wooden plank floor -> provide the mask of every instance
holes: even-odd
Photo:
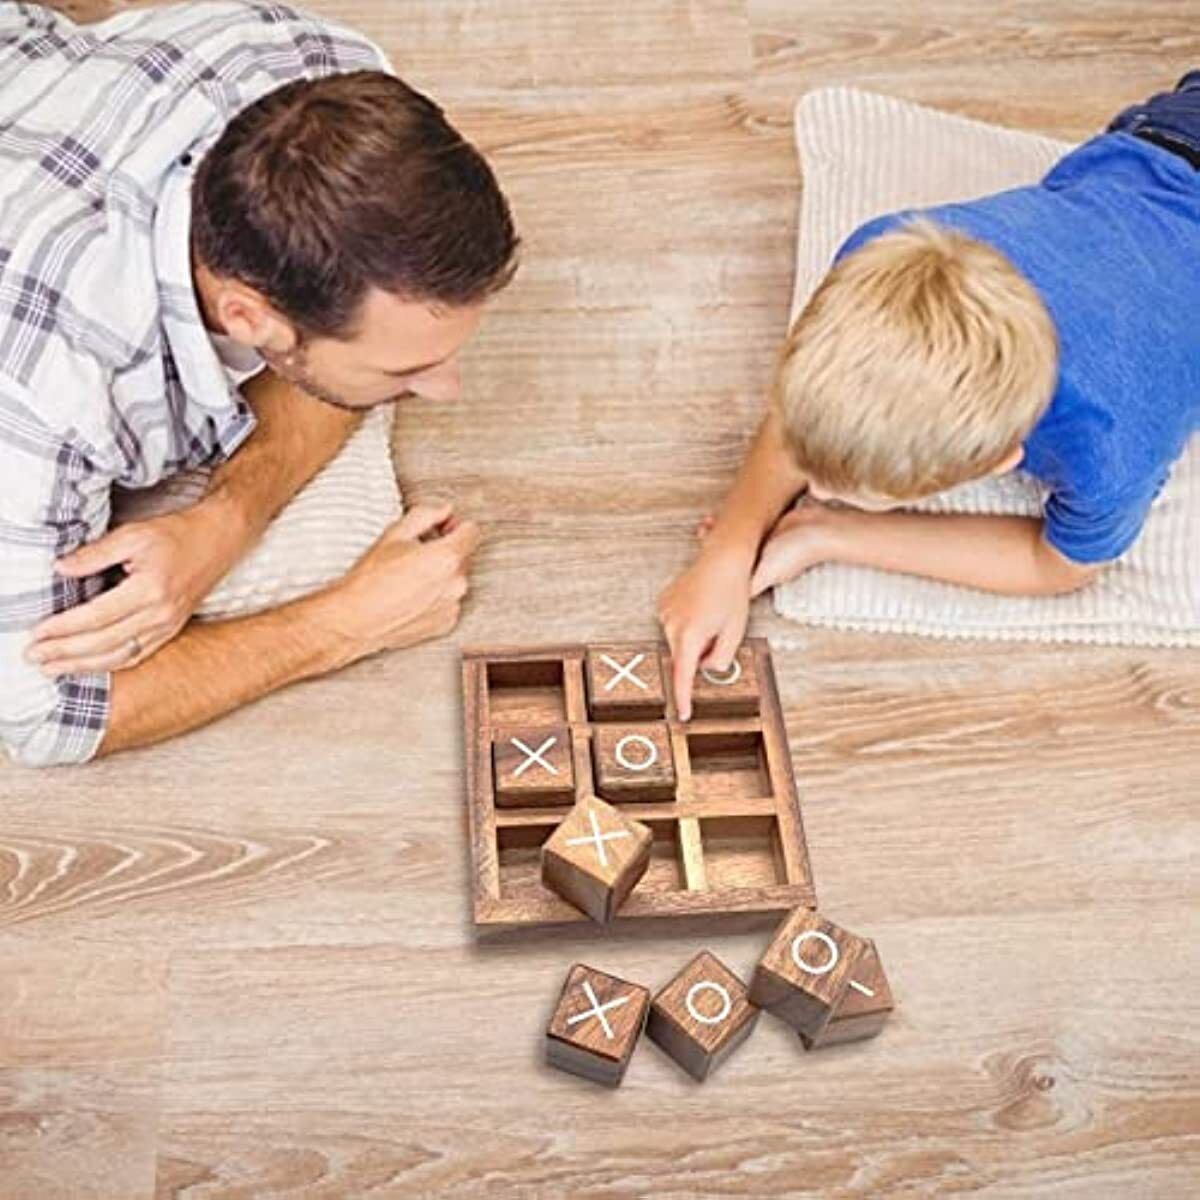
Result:
[[[396,429],[399,463],[409,496],[450,494],[489,527],[470,610],[456,638],[293,689],[179,742],[81,770],[0,773],[0,1193],[4,1200],[412,1196],[662,1197],[954,1195],[1175,1198],[1196,1194],[1200,1180],[1200,1048],[1197,1043],[1200,654],[947,643],[814,632],[776,658],[822,908],[880,944],[900,1007],[880,1041],[808,1055],[771,1019],[702,1091],[646,1043],[619,1092],[607,1093],[539,1065],[539,1035],[566,968],[577,957],[657,987],[702,945],[748,972],[767,930],[583,930],[477,945],[469,927],[457,644],[648,636],[655,593],[688,556],[691,525],[728,479],[754,422],[787,309],[798,180],[789,132],[790,106],[806,88],[841,80],[1058,136],[1084,137],[1120,106],[1200,63],[1198,8],[1172,0],[893,4],[887,0],[404,0],[309,0],[313,9],[364,28],[490,152],[518,211],[527,264],[470,351],[463,404],[405,408]],[[80,0],[61,7],[85,19],[116,6]],[[764,607],[754,631],[779,631]]]

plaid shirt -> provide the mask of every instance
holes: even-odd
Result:
[[[54,560],[107,531],[113,486],[145,488],[182,469],[219,463],[235,451],[254,428],[254,419],[206,331],[194,296],[189,253],[191,176],[195,166],[237,111],[288,81],[362,69],[391,70],[384,55],[363,37],[278,3],[222,0],[124,12],[104,22],[83,26],[39,5],[0,3],[0,740],[14,760],[31,765],[84,761],[96,753],[108,724],[110,676],[104,672],[50,680],[23,657],[34,624],[97,595],[103,579],[69,580],[54,575]]]

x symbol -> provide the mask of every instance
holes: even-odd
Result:
[[[614,840],[631,836],[630,831],[624,830],[601,833],[595,813],[589,807],[588,816],[592,829],[592,834],[588,836],[568,839],[566,845],[577,845],[594,843],[601,866],[605,867],[609,865],[604,845],[605,841]]]
[[[594,1016],[598,1018],[608,1039],[613,1040],[615,1035],[605,1015],[606,1010],[618,1007],[629,1001],[629,996],[620,997],[601,1005],[590,983],[585,980],[582,986],[593,1008],[567,1019],[567,1025],[573,1025],[590,1018]]]
[[[627,679],[639,688],[648,691],[648,685],[634,673],[635,669],[646,657],[645,653],[639,653],[633,657],[629,663],[623,666],[608,654],[601,654],[601,661],[611,668],[615,673],[605,685],[605,692],[611,691],[623,679]]]
[[[512,773],[513,778],[520,777],[525,771],[536,763],[545,768],[551,775],[558,775],[558,770],[543,757],[557,742],[556,736],[549,736],[537,750],[532,749],[521,740],[515,737],[510,738],[511,743],[521,750],[527,757]]]

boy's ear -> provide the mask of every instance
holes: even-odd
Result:
[[[1012,470],[1020,464],[1024,456],[1023,446],[1018,445],[1013,451],[994,467],[990,474],[993,475],[1002,475]]]

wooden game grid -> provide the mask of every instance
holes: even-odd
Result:
[[[755,660],[760,694],[759,717],[694,719],[680,723],[670,685],[670,657],[660,646],[668,724],[678,781],[675,801],[617,803],[626,814],[650,826],[654,834],[650,868],[618,913],[618,919],[724,914],[773,913],[816,904],[794,776],[769,648],[765,639],[747,639]],[[595,793],[591,745],[594,722],[589,716],[584,675],[585,645],[466,650],[463,657],[469,828],[472,848],[474,921],[479,928],[564,923],[587,918],[540,882],[540,847],[571,807],[496,807],[491,746],[496,728],[560,724],[571,729],[576,798]],[[710,775],[710,786],[698,788],[688,740],[712,734],[761,735],[756,768],[739,761],[735,771]],[[508,682],[489,686],[489,667],[504,663]],[[556,663],[561,664],[561,684],[546,682]],[[615,653],[645,646],[601,643]]]

